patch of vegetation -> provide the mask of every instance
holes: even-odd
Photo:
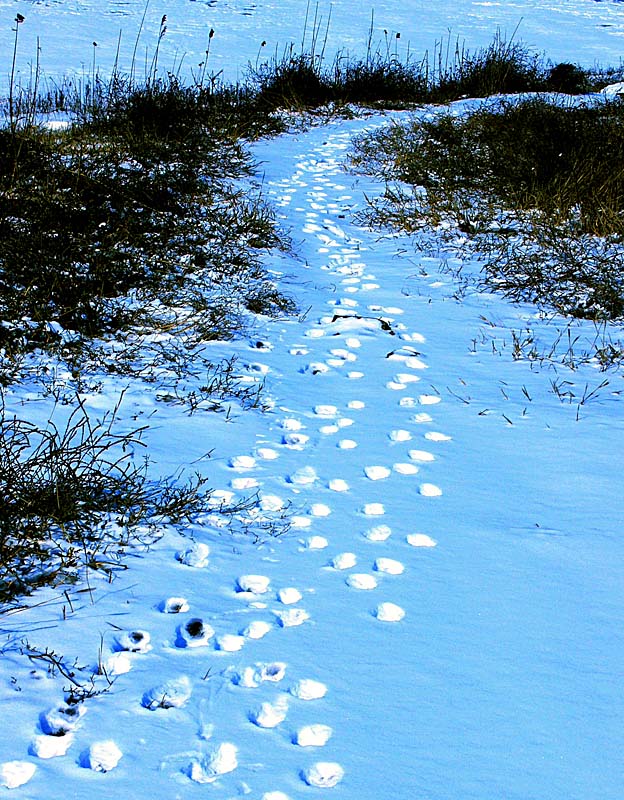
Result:
[[[24,349],[53,347],[62,337],[78,341],[138,328],[145,322],[141,309],[159,304],[161,324],[168,322],[165,309],[191,308],[205,338],[227,338],[240,323],[240,316],[230,323],[226,308],[247,306],[257,314],[292,310],[292,303],[278,293],[261,266],[260,253],[282,244],[269,209],[258,197],[251,197],[232,183],[252,173],[252,161],[236,137],[189,118],[182,106],[190,95],[172,79],[167,85],[127,94],[123,108],[118,95],[88,119],[59,132],[36,126],[0,129],[0,315],[4,322],[0,342],[9,356]],[[183,119],[185,124],[156,122]]]
[[[401,107],[425,103],[444,103],[464,97],[483,98],[498,94],[512,94],[532,92],[555,92],[575,95],[597,90],[620,77],[617,70],[587,70],[570,63],[553,64],[512,38],[508,42],[498,34],[489,46],[473,52],[456,40],[442,40],[436,44],[432,53],[427,52],[419,60],[409,53],[399,54],[400,33],[385,34],[385,42],[373,47],[372,25],[365,58],[355,58],[346,53],[340,53],[331,61],[325,61],[324,46],[317,48],[318,36],[314,37],[309,49],[288,47],[283,53],[249,70],[248,83],[257,94],[259,105],[267,109],[310,109],[325,104],[333,104],[339,107],[348,104],[388,107]]]
[[[79,402],[62,429],[51,422],[44,428],[3,412],[0,422],[0,607],[13,603],[17,597],[29,593],[40,586],[70,582],[84,576],[85,570],[99,570],[111,575],[122,566],[122,558],[127,548],[151,544],[158,536],[158,528],[164,524],[182,524],[207,507],[210,495],[205,478],[196,475],[185,484],[171,480],[151,481],[147,479],[147,460],[137,458],[145,428],[124,432],[116,431],[116,409],[97,422],[91,420]]]
[[[621,133],[624,125],[624,105],[618,100],[572,104],[541,97],[485,104],[460,116],[445,112],[432,119],[414,117],[409,123],[393,125],[361,138],[354,147],[353,162],[356,167],[381,176],[389,183],[385,195],[374,203],[368,221],[413,232],[431,228],[469,238],[475,251],[487,255],[482,277],[487,285],[502,290],[515,299],[528,299],[571,316],[592,319],[618,319],[624,315],[624,169],[624,145]]]
[[[280,291],[261,263],[266,251],[289,246],[286,236],[276,226],[274,215],[253,184],[254,165],[244,140],[283,130],[283,123],[259,106],[257,95],[246,87],[224,86],[203,70],[191,85],[185,85],[176,75],[158,76],[158,50],[166,29],[164,16],[151,67],[142,83],[116,72],[104,82],[95,71],[83,84],[68,79],[48,90],[40,88],[38,63],[31,83],[26,88],[14,84],[15,58],[23,17],[17,14],[9,97],[4,101],[5,125],[0,130],[0,385],[9,386],[29,372],[30,354],[44,351],[75,376],[84,373],[87,362],[134,377],[153,375],[152,339],[157,335],[175,340],[174,351],[188,368],[201,343],[240,335],[254,314],[293,313],[296,305]],[[132,359],[110,357],[111,342],[131,343]],[[50,113],[64,116],[63,124],[47,123]],[[206,361],[204,365],[214,374],[220,367]]]

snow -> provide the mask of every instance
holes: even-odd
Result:
[[[166,14],[167,33],[160,43],[160,70],[200,76],[208,48],[207,74],[222,72],[228,81],[242,78],[248,68],[285,51],[290,42],[300,45],[304,36],[309,47],[313,37],[315,7],[317,11],[317,53],[329,22],[324,54],[326,61],[331,61],[336,53],[365,54],[373,15],[373,47],[419,58],[442,40],[442,59],[448,42],[452,54],[457,40],[471,48],[488,46],[498,29],[505,37],[519,39],[538,49],[547,49],[550,59],[578,61],[591,67],[595,62],[619,64],[624,23],[618,2],[585,0],[519,0],[490,3],[477,0],[456,0],[436,3],[434,8],[417,0],[401,4],[386,0],[355,5],[348,0],[310,5],[306,29],[306,0],[288,0],[287,6],[263,1],[189,3],[184,0],[151,0],[142,29],[141,20],[147,4],[90,0],[66,0],[62,3],[45,0],[34,5],[26,0],[0,0],[5,24],[0,35],[0,52],[12,53],[13,37],[10,23],[18,12],[26,18],[20,29],[17,70],[27,83],[40,39],[41,61],[46,78],[70,71],[80,77],[89,77],[95,62],[105,75],[111,72],[119,48],[119,68],[126,73],[131,69],[133,51],[137,43],[135,70],[141,76],[145,70],[146,50],[150,59],[157,42],[161,17]],[[9,64],[1,76],[8,83]],[[330,242],[335,234],[323,231]],[[310,206],[322,205],[320,196]],[[292,194],[290,202],[296,206],[297,198]],[[310,217],[307,224],[318,224]]]
[[[532,324],[544,337],[563,320],[543,321],[531,306],[513,306],[494,294],[468,293],[460,303],[436,241],[416,253],[406,237],[381,238],[355,224],[351,215],[382,188],[370,179],[345,173],[341,165],[353,136],[390,118],[373,114],[293,133],[254,146],[266,190],[294,237],[294,253],[269,255],[267,266],[290,276],[288,286],[307,313],[304,320],[259,318],[252,338],[213,345],[252,363],[273,403],[269,411],[185,416],[179,407],[152,402],[146,386],[107,381],[102,394],[85,394],[84,406],[99,415],[126,390],[119,412],[125,421],[150,413],[146,443],[162,475],[200,467],[218,492],[218,505],[182,534],[168,529],[112,580],[91,573],[88,590],[79,585],[41,590],[1,621],[0,689],[5,735],[0,742],[0,781],[16,797],[191,797],[203,790],[220,799],[281,800],[331,795],[347,800],[375,798],[460,800],[621,800],[622,773],[624,550],[620,456],[624,449],[621,374],[608,374],[609,384],[583,405],[582,394],[605,380],[594,364],[536,366],[509,356],[510,331]],[[618,61],[624,21],[619,4],[579,0],[485,4],[465,1],[424,6],[376,3],[375,23],[427,47],[447,29],[486,45],[497,27],[511,31],[522,16],[519,35],[555,58]],[[151,5],[146,35],[165,12],[170,19],[166,44],[197,62],[211,24],[217,30],[210,62],[234,71],[256,56],[260,40],[300,40],[304,3],[284,5],[182,4]],[[132,38],[142,7],[88,0],[32,4],[3,0],[9,20],[19,9],[25,16],[21,69],[36,32],[42,36],[44,66],[51,73],[70,56],[89,63],[94,34],[102,64],[110,54],[120,23]],[[279,535],[252,536],[216,526],[222,500],[251,496],[258,489],[256,517],[299,522]],[[371,9],[335,1],[330,42],[362,51]],[[64,703],[71,682],[49,663],[23,656],[26,645],[66,655],[78,681],[93,676],[98,693],[79,704]],[[29,401],[27,385],[4,393],[8,410],[51,416],[51,401]],[[551,387],[565,379],[578,401],[563,404]],[[577,322],[579,337],[596,336],[590,325]],[[390,321],[396,336],[379,326],[379,314]],[[12,50],[7,24],[3,52]]]

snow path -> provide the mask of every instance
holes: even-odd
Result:
[[[102,657],[118,676],[111,691],[87,702],[85,716],[67,723],[69,750],[45,756],[52,726],[59,724],[60,683],[39,667],[30,675],[19,659],[4,658],[1,693],[12,735],[3,740],[1,762],[24,761],[10,775],[37,772],[14,797],[41,798],[62,793],[65,798],[156,797],[189,798],[208,791],[212,797],[275,800],[332,796],[353,800],[470,799],[615,800],[621,796],[622,619],[624,604],[621,490],[609,458],[624,445],[621,412],[605,401],[576,428],[573,411],[546,392],[547,380],[524,365],[468,349],[477,313],[511,313],[500,299],[483,296],[458,304],[434,254],[414,255],[402,238],[381,240],[353,225],[350,215],[377,186],[345,174],[341,165],[353,134],[380,119],[336,123],[256,146],[265,168],[264,183],[295,239],[295,256],[276,256],[272,265],[292,287],[303,311],[301,319],[262,321],[252,343],[240,343],[251,380],[261,375],[276,405],[267,414],[175,416],[175,409],[158,407],[152,434],[163,467],[193,462],[215,444],[215,456],[206,467],[222,497],[259,493],[259,511],[292,516],[292,530],[256,545],[219,530],[210,516],[192,531],[197,542],[169,535],[109,586],[94,578],[95,600],[73,594],[74,614],[61,594],[44,593],[45,604],[6,619],[3,630],[95,663],[102,635]],[[126,402],[138,409],[149,403],[137,390]],[[522,386],[535,398],[535,412],[522,393]]]

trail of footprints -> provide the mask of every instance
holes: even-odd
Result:
[[[429,427],[434,421],[429,412],[441,401],[439,395],[414,392],[426,367],[419,350],[425,338],[401,325],[402,308],[359,303],[359,298],[372,298],[379,285],[365,263],[366,245],[348,236],[338,223],[352,199],[345,187],[332,181],[339,170],[338,156],[349,143],[345,133],[329,138],[316,159],[301,160],[294,176],[273,187],[279,195],[278,206],[289,207],[307,190],[307,205],[295,209],[305,216],[304,235],[316,238],[324,269],[340,281],[343,296],[327,301],[331,311],[306,330],[300,342],[293,342],[288,351],[300,364],[301,380],[319,380],[330,371],[339,371],[355,384],[367,377],[359,365],[365,336],[384,335],[390,325],[397,335],[387,361],[392,371],[380,403],[397,402],[406,415],[405,426],[386,431],[386,458],[361,467],[360,479],[372,489],[389,480],[408,480],[421,475],[436,456],[413,442],[420,430],[425,441],[439,447],[451,438]],[[334,438],[337,455],[358,449],[358,416],[368,407],[355,393],[343,409],[325,402],[282,418],[277,424],[275,442],[256,447],[254,452],[231,456],[229,488],[214,493],[215,508],[232,500],[238,492],[258,491],[258,519],[283,512],[290,498],[262,491],[261,475],[272,462],[279,464],[281,452],[300,452],[301,466],[281,478],[285,493],[309,492],[307,509],[290,517],[293,529],[301,531],[300,553],[331,550],[331,541],[312,532],[315,520],[332,515],[331,493],[349,493],[353,487],[340,475],[320,475],[306,457],[315,442]],[[217,634],[207,621],[194,613],[185,596],[164,597],[158,609],[173,618],[171,644],[176,648],[206,648],[234,654],[280,629],[301,626],[310,619],[301,589],[294,586],[273,587],[267,574],[240,574],[234,586],[237,598],[259,614],[240,629]],[[255,662],[251,656],[246,667],[226,667],[223,674],[231,684],[249,692],[248,722],[259,730],[286,726],[291,703],[317,704],[319,721],[292,730],[291,744],[304,750],[331,747],[333,730],[323,717],[323,699],[332,688],[310,676],[290,676],[288,665],[283,661]],[[383,520],[386,510],[382,501],[373,498],[352,510],[364,523],[356,538],[379,546],[378,556],[353,551],[331,553],[321,568],[332,570],[347,590],[381,595],[369,612],[381,623],[399,623],[406,615],[401,605],[383,599],[384,586],[405,574],[405,564],[384,554],[384,545],[395,533]],[[86,705],[62,704],[42,713],[29,753],[43,759],[66,755],[73,742],[76,730],[82,723]],[[212,783],[238,768],[238,748],[233,742],[220,742],[184,763],[181,770],[193,783]],[[134,661],[153,649],[148,630],[120,631],[100,667],[111,677],[131,671]],[[193,681],[181,673],[164,682],[146,688],[140,700],[141,707],[157,713],[186,706],[193,696]],[[330,759],[306,760],[299,775],[303,783],[320,788],[333,788],[344,778],[343,766]],[[100,772],[114,770],[124,755],[113,740],[96,741],[79,755],[79,765]],[[24,760],[0,764],[0,784],[13,788],[29,781],[36,766]],[[179,563],[190,570],[201,570],[210,563],[209,545],[198,541],[175,555]],[[433,548],[437,543],[425,533],[408,531],[401,534],[413,548]],[[261,686],[275,686],[274,699],[253,702],[253,690]],[[425,481],[418,483],[418,493],[428,498],[442,495],[440,487]],[[257,362],[248,365],[251,378],[268,374],[268,365]],[[290,800],[283,791],[265,791],[261,800]],[[271,352],[271,344],[265,341],[257,349]]]

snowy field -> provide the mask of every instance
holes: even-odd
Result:
[[[315,27],[319,32],[318,53],[330,21],[325,55],[330,61],[337,52],[364,55],[374,14],[372,43],[386,53],[386,41],[404,57],[410,52],[418,61],[441,41],[444,55],[449,43],[451,56],[457,39],[472,49],[489,45],[498,30],[506,38],[514,37],[556,61],[571,60],[590,67],[596,63],[619,65],[624,37],[624,6],[612,0],[514,0],[505,3],[482,0],[423,0],[363,2],[354,3],[349,0],[316,3],[308,0],[246,0],[147,0],[147,11],[137,54],[137,66],[140,73],[146,51],[151,55],[156,44],[161,17],[167,14],[167,33],[162,43],[161,67],[190,75],[205,58],[211,28],[216,32],[210,44],[209,63],[212,71],[232,82],[243,76],[248,65],[281,52],[291,42],[299,46],[306,30],[308,47]],[[0,75],[7,82],[13,41],[10,25],[17,11],[27,20],[21,29],[18,68],[27,80],[36,56],[37,36],[41,47],[41,66],[51,80],[64,73],[89,75],[93,64],[93,41],[97,42],[96,63],[105,75],[112,69],[121,35],[120,68],[129,70],[134,46],[146,5],[142,0],[46,0],[33,2],[22,0],[0,0],[0,11],[4,23],[0,35],[0,51],[4,57]]]
[[[294,252],[267,261],[302,309],[299,318],[258,320],[256,330],[232,344],[214,344],[215,356],[236,354],[244,364],[249,385],[262,382],[270,410],[188,416],[181,408],[159,403],[146,387],[109,380],[101,393],[84,396],[85,406],[96,416],[114,405],[125,388],[120,418],[148,422],[149,450],[162,474],[199,469],[218,493],[215,501],[257,496],[256,517],[276,524],[257,541],[228,532],[219,513],[208,513],[184,536],[169,532],[111,583],[92,574],[90,591],[41,590],[28,608],[2,618],[0,780],[15,798],[151,798],[417,800],[621,800],[623,780],[624,551],[621,464],[624,436],[621,374],[602,374],[593,364],[535,366],[512,358],[513,334],[529,327],[546,342],[565,321],[543,321],[531,306],[512,306],[496,295],[461,289],[436,242],[416,253],[406,237],[379,239],[352,219],[382,187],[343,169],[352,136],[385,122],[376,114],[289,134],[254,146],[266,193],[294,240]],[[624,9],[614,2],[526,2],[378,5],[374,8],[379,25],[402,32],[420,47],[451,28],[471,42],[487,44],[496,28],[513,29],[522,17],[521,37],[556,59],[617,61]],[[151,5],[150,27],[169,14],[172,42],[193,58],[209,25],[216,29],[214,59],[229,70],[256,56],[259,39],[299,37],[304,5],[218,4]],[[139,5],[72,3],[4,3],[7,21],[19,9],[45,41],[46,70],[79,61],[94,35],[112,46],[116,29],[133,30],[143,12]],[[62,702],[67,679],[19,656],[15,649],[23,642],[67,656],[81,681],[103,662],[114,681],[71,716]],[[333,42],[361,51],[371,10],[337,2],[333,8]],[[45,419],[52,407],[27,395],[27,386],[8,395],[9,410]],[[591,324],[577,323],[578,350],[597,333]],[[571,397],[562,403],[552,384]],[[10,51],[8,21],[3,48]]]

